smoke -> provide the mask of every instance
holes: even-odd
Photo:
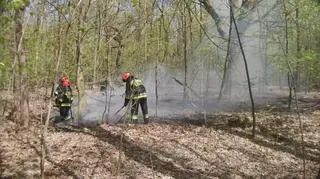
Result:
[[[191,72],[187,77],[187,83],[189,88],[187,90],[187,100],[183,100],[183,86],[179,82],[184,82],[184,76],[182,72],[176,72],[168,69],[161,65],[158,65],[158,74],[157,78],[158,82],[158,86],[156,86],[155,66],[153,65],[144,73],[137,77],[143,80],[147,90],[148,96],[149,117],[150,115],[153,119],[157,113],[158,120],[178,117],[183,118],[195,114],[211,113],[225,111],[237,111],[244,102],[250,99],[242,100],[234,100],[218,101],[217,99],[220,86],[219,85],[220,81],[216,72],[212,70],[203,70],[204,66],[194,65],[187,69]],[[109,88],[104,92],[86,91],[87,99],[87,108],[83,114],[81,120],[76,120],[76,122],[86,125],[96,124],[104,120],[108,121],[108,123],[115,123],[120,122],[121,119],[125,119],[130,116],[130,110],[125,109],[116,114],[115,113],[124,105],[124,99],[125,85],[116,87],[112,90]],[[77,107],[77,101],[75,101],[72,109],[75,117]],[[156,102],[156,88],[158,92],[158,105]],[[142,120],[142,113],[139,107],[139,116]]]
[[[269,73],[277,73],[276,69],[273,68],[268,57],[267,45],[268,33],[268,21],[271,21],[278,16],[277,12],[273,8],[277,1],[273,0],[269,1],[261,1],[255,11],[234,9],[236,21],[247,62],[249,71],[250,79],[253,91],[255,97],[260,97],[268,94],[269,90],[268,84],[278,84],[278,79],[271,78],[272,74]],[[231,37],[231,52],[230,54],[232,58],[231,73],[230,80],[227,82],[231,84],[231,94],[224,96],[233,101],[244,101],[249,98],[247,78],[246,74],[244,61],[241,52],[236,31],[235,30],[235,26],[232,26]],[[221,25],[227,35],[229,27],[229,16],[230,18],[229,6],[226,1],[216,0],[211,0],[211,3],[221,19],[222,24]],[[211,20],[206,29],[211,38],[223,48],[227,49],[225,40],[221,40],[218,36],[218,34],[214,20]],[[220,66],[225,61],[226,51],[220,50],[214,54],[213,53],[215,63],[220,62]],[[205,36],[199,48],[207,47],[212,43]],[[278,73],[281,79],[285,74]],[[198,56],[197,58],[202,58],[202,56]],[[243,13],[247,11],[250,13]],[[220,56],[224,57],[219,59]]]
[[[202,112],[203,110],[204,99],[209,100],[208,96],[204,96],[201,92],[203,92],[204,84],[200,84],[199,77],[199,73],[191,78],[192,74],[188,76],[188,81],[190,88],[188,91],[188,99],[184,102],[183,95],[183,86],[177,82],[177,80],[183,82],[184,77],[183,73],[179,73],[168,70],[163,66],[158,65],[158,74],[157,78],[158,82],[157,88],[156,86],[155,66],[153,65],[140,76],[135,76],[143,80],[148,94],[148,100],[149,116],[154,117],[157,109],[157,117],[162,118],[192,114]],[[103,92],[96,92],[89,90],[86,91],[87,107],[82,114],[82,119],[76,119],[75,122],[86,125],[90,125],[100,123],[103,119],[111,123],[117,123],[123,118],[129,117],[130,110],[121,110],[118,114],[114,114],[124,105],[124,99],[125,85],[121,86],[114,86],[114,89],[107,88],[107,90]],[[72,110],[73,116],[76,117],[77,111],[77,99],[73,102]],[[156,87],[158,92],[158,106],[156,102]],[[142,113],[140,108],[139,111],[139,115],[142,119]],[[210,85],[211,90],[216,87]],[[115,80],[120,80],[120,78]]]
[[[232,94],[222,102],[217,100],[219,93],[222,77],[222,66],[224,62],[225,51],[217,50],[205,36],[200,45],[193,49],[192,53],[188,54],[187,73],[187,99],[184,101],[184,89],[183,84],[185,79],[183,66],[179,66],[175,70],[171,70],[162,65],[157,64],[157,78],[155,75],[155,64],[151,65],[145,72],[136,77],[143,80],[147,90],[148,96],[148,101],[149,115],[155,117],[156,113],[159,119],[178,116],[182,117],[188,115],[198,113],[211,113],[223,111],[235,111],[243,108],[245,103],[249,107],[249,96],[247,80],[245,72],[245,68],[239,47],[235,51],[235,64],[232,69]],[[241,35],[248,64],[250,77],[253,89],[253,94],[255,99],[268,93],[269,89],[264,80],[267,79],[265,65],[267,58],[265,47],[266,38],[261,40],[261,35],[266,32],[261,30],[261,24],[257,23],[251,25],[247,27],[248,22],[238,22],[240,29],[245,29]],[[98,123],[105,120],[111,123],[117,123],[122,117],[126,118],[130,110],[123,110],[116,114],[115,113],[123,106],[124,100],[125,85],[118,86],[113,89],[108,88],[104,93],[99,92],[87,91],[87,108],[82,118],[82,123]],[[223,2],[217,2],[214,6],[217,10],[223,22],[228,22],[228,6]],[[211,37],[226,49],[226,43],[214,35]],[[206,29],[210,29],[209,34],[216,34],[213,21]],[[228,30],[228,23],[222,24],[223,28]],[[269,101],[263,98],[262,103],[266,103]],[[139,109],[139,115],[142,119],[141,109]],[[76,105],[72,109],[76,114]],[[233,41],[237,41],[233,33]],[[156,79],[158,83],[156,87]],[[120,78],[114,80],[120,80]]]

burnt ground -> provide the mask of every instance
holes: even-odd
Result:
[[[316,178],[319,169],[320,153],[320,97],[316,95],[310,95],[299,99],[299,107],[301,123],[295,110],[291,111],[286,107],[286,98],[277,98],[267,105],[257,105],[256,122],[256,138],[251,138],[252,120],[249,105],[244,103],[237,110],[208,112],[205,119],[202,113],[189,113],[156,118],[146,125],[125,123],[115,124],[104,124],[96,126],[90,126],[58,128],[53,125],[49,126],[46,142],[47,155],[45,165],[45,172],[46,178],[196,178],[303,178],[303,174],[308,178]],[[0,135],[0,178],[38,178],[40,174],[40,132],[39,103],[33,103],[31,125],[29,129],[16,130],[16,126],[10,112],[10,104],[6,104],[6,110],[1,118]],[[303,142],[301,138],[301,128],[303,133]]]

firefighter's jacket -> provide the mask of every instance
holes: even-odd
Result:
[[[71,104],[73,100],[72,90],[70,86],[68,86],[66,87],[60,84],[57,87],[55,92],[56,100],[55,99],[56,105],[57,107],[70,106],[71,106]]]
[[[143,98],[147,98],[147,94],[145,86],[143,84],[142,80],[134,77],[133,77],[126,82],[125,98],[125,102],[124,106],[126,106],[129,102],[131,100],[135,100]]]

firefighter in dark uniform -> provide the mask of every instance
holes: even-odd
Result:
[[[147,94],[146,89],[141,79],[139,79],[135,77],[130,73],[126,72],[122,74],[122,78],[123,82],[126,82],[125,99],[124,103],[124,107],[125,107],[129,104],[130,104],[131,110],[131,118],[133,122],[137,122],[138,118],[138,111],[139,105],[140,105],[143,115],[144,122],[146,125],[149,121],[148,111],[147,98]]]
[[[71,118],[70,113],[71,105],[73,100],[73,96],[72,91],[71,84],[67,76],[63,76],[59,79],[59,83],[54,94],[55,94],[55,106],[59,108],[60,114],[60,115],[62,118],[62,120],[67,120]]]

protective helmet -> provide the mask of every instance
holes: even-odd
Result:
[[[63,75],[65,76],[62,76],[59,80],[62,85],[66,87],[67,87],[71,85],[67,76]]]
[[[131,75],[132,74],[128,72],[124,72],[122,75],[122,79],[124,83],[125,82],[128,80]]]
[[[68,77],[64,75],[65,76],[61,76],[59,80],[60,82],[64,82],[64,81],[68,80]]]

